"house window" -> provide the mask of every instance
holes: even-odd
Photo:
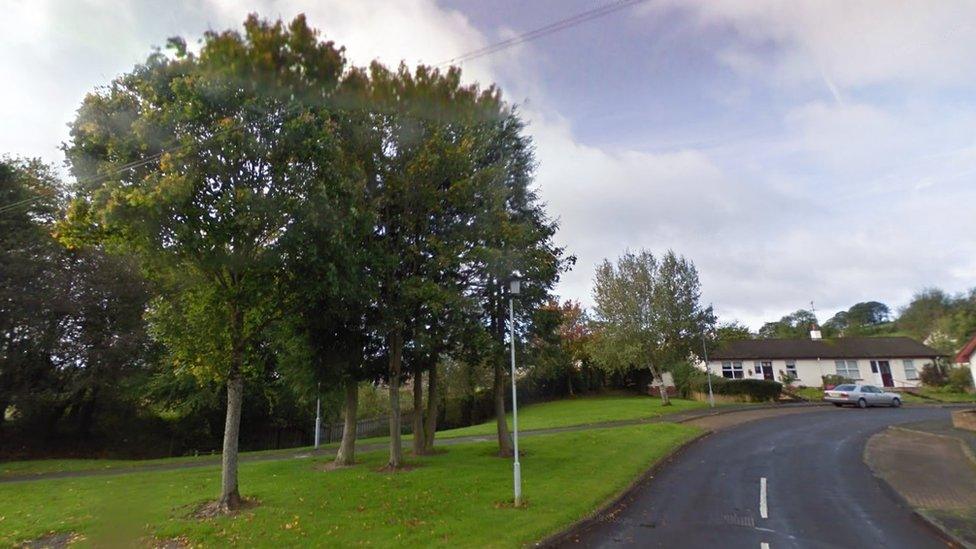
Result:
[[[837,375],[854,380],[861,379],[860,376],[857,361],[853,360],[836,360],[835,362]]]
[[[786,363],[786,371],[788,375],[794,378],[798,378],[795,361],[789,360]]]
[[[726,361],[722,363],[722,373],[723,377],[733,379],[740,379],[744,377],[742,361]]]
[[[905,359],[903,362],[906,378],[908,380],[918,380],[918,375],[917,371],[915,368],[913,360],[909,359]]]

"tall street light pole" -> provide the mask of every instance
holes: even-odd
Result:
[[[713,409],[715,405],[713,393],[711,376],[710,367],[708,359],[707,350],[705,341],[704,332],[702,332],[701,337],[702,341],[703,353],[703,357],[705,362],[708,391],[709,404]]]
[[[314,447],[315,449],[319,449],[320,445],[321,425],[321,419],[320,392],[320,383],[317,387],[316,414],[315,424]]]
[[[511,358],[512,396],[513,426],[514,460],[513,465],[514,487],[514,504],[517,508],[522,505],[521,484],[521,477],[519,456],[518,433],[517,398],[516,387],[515,352],[516,337],[515,332],[514,301],[514,297],[520,294],[520,281],[517,276],[512,278],[510,285],[510,336]]]

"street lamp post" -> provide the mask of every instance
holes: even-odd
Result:
[[[702,332],[702,336],[703,358],[705,363],[706,369],[706,375],[707,379],[709,404],[713,409],[715,407],[712,385],[710,367],[707,354],[707,350],[705,341],[704,332]]]
[[[516,387],[515,354],[515,345],[516,341],[515,330],[514,303],[514,297],[520,294],[520,279],[517,277],[513,277],[510,283],[510,336],[511,358],[512,396],[514,460],[513,465],[514,487],[514,504],[517,508],[522,505],[521,484],[521,477],[519,456],[518,433],[517,398]]]
[[[320,446],[321,422],[321,415],[320,394],[318,394],[320,390],[320,383],[317,387],[316,414],[315,424],[314,447],[317,450]]]

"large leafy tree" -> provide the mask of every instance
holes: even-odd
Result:
[[[700,300],[700,284],[696,268],[692,262],[669,251],[659,260],[650,251],[642,250],[636,253],[627,252],[614,263],[606,260],[597,269],[594,281],[594,314],[599,330],[591,349],[596,363],[608,371],[625,372],[641,369],[649,370],[654,378],[660,378],[661,372],[698,354],[704,334],[713,330],[715,318],[710,307],[704,307]],[[661,390],[662,399],[667,403],[667,392]]]
[[[479,214],[492,183],[477,161],[483,128],[497,118],[503,106],[495,89],[460,85],[460,70],[451,69],[445,73],[423,66],[411,71],[402,65],[394,72],[375,62],[369,69],[368,90],[372,112],[368,118],[369,131],[376,135],[373,152],[362,161],[367,174],[367,193],[376,218],[374,237],[377,252],[374,264],[378,288],[375,324],[384,341],[391,406],[389,467],[400,467],[401,457],[399,386],[405,373],[404,360],[430,361],[448,345],[453,324],[463,318],[469,302],[463,293],[469,277],[464,268],[473,249],[478,247]]]
[[[127,382],[145,372],[149,349],[142,319],[148,289],[130,261],[106,255],[97,249],[66,249],[53,238],[54,223],[62,214],[64,187],[49,167],[37,161],[5,160],[0,161],[0,201],[7,207],[0,215],[0,404],[0,425],[9,405],[17,411],[20,441],[29,439],[37,450],[56,449],[63,442],[74,446],[104,443],[99,436],[109,434],[95,427],[99,417],[124,425],[124,415],[135,407]]]
[[[259,344],[269,324],[279,317],[277,294],[290,239],[295,235],[303,206],[327,204],[333,196],[333,214],[343,216],[343,186],[348,179],[334,134],[330,109],[345,68],[343,53],[330,42],[321,42],[300,16],[290,24],[269,23],[252,16],[244,23],[244,32],[208,32],[198,53],[191,53],[180,38],[171,40],[171,55],[155,52],[142,64],[86,98],[72,126],[66,153],[79,184],[64,233],[67,240],[90,238],[135,255],[164,291],[151,308],[156,334],[176,367],[223,381],[228,389],[219,508],[230,511],[241,504],[237,475],[237,456],[244,376],[259,360]]]
[[[492,369],[496,431],[500,455],[512,455],[513,449],[505,414],[508,354],[509,284],[514,274],[522,278],[521,293],[516,300],[516,339],[523,339],[538,307],[553,299],[552,291],[561,274],[575,262],[575,257],[566,255],[565,250],[554,243],[554,236],[559,224],[548,216],[542,203],[532,185],[535,165],[532,141],[524,132],[524,124],[515,112],[508,112],[502,119],[484,128],[484,137],[477,156],[479,168],[488,178],[484,192],[479,195],[480,210],[477,215],[476,234],[466,255],[463,269],[470,281],[468,291],[480,306],[480,322],[487,337],[471,338],[474,356]]]
[[[56,385],[56,366],[52,355],[61,338],[59,326],[64,304],[59,296],[63,281],[58,268],[62,251],[50,234],[50,225],[57,217],[62,197],[57,181],[51,170],[40,162],[5,158],[0,161],[0,202],[5,208],[0,214],[0,431],[9,405],[25,408],[26,401],[44,394],[45,385]]]

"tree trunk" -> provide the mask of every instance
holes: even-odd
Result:
[[[227,404],[225,428],[223,441],[221,491],[219,502],[220,509],[226,512],[238,509],[241,504],[241,498],[238,487],[238,449],[243,390],[243,380],[239,367],[235,363],[227,380]]]
[[[497,436],[499,447],[499,455],[505,457],[514,455],[512,443],[506,420],[505,407],[506,377],[502,360],[496,358],[494,368],[494,398],[497,432]]]
[[[344,427],[341,442],[335,460],[336,465],[344,466],[353,465],[355,461],[355,447],[357,423],[358,401],[358,383],[355,379],[351,378],[345,382]]]
[[[242,502],[238,487],[238,464],[239,434],[243,394],[243,377],[242,373],[244,358],[243,315],[239,308],[233,307],[230,315],[232,344],[230,369],[227,378],[227,403],[222,453],[221,490],[218,506],[224,513],[238,509]]]
[[[663,375],[659,376],[656,370],[653,365],[649,365],[652,377],[652,384],[655,379],[660,378],[661,384],[659,387],[659,393],[661,397],[662,401],[662,406],[668,406],[671,404],[667,389],[664,385]]]
[[[423,398],[423,374],[418,363],[413,367],[413,451],[414,455],[421,455],[425,453],[425,442]]]
[[[8,405],[7,401],[0,401],[0,434],[2,434],[4,429],[5,421],[5,416],[7,409],[9,405]]]
[[[389,346],[389,368],[390,372],[389,387],[390,404],[391,410],[389,423],[390,429],[390,438],[388,467],[392,469],[400,468],[402,461],[401,418],[399,395],[402,360],[402,334],[396,330],[390,337]]]
[[[424,449],[425,453],[432,453],[433,449],[437,422],[438,410],[437,377],[437,359],[432,361],[428,374],[428,390],[427,413],[425,429],[425,440]]]

